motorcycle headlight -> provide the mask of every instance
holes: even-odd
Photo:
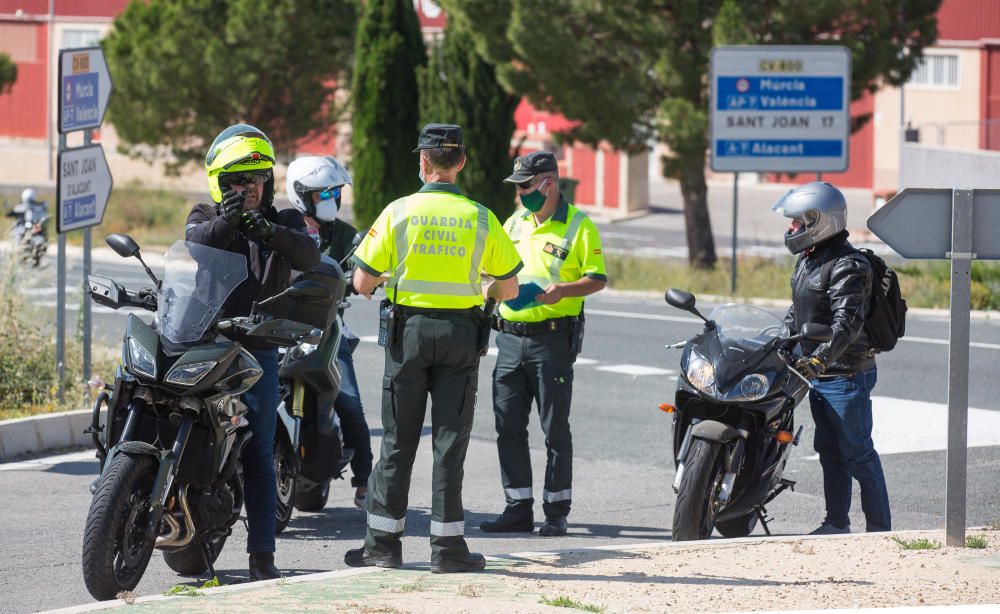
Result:
[[[129,353],[129,361],[131,369],[135,372],[151,379],[156,379],[156,369],[155,360],[152,354],[142,346],[134,338],[129,337],[128,341]]]
[[[203,362],[190,363],[180,366],[176,366],[169,371],[165,379],[165,382],[178,385],[188,386],[192,386],[196,384],[210,371],[219,363],[212,361],[205,361]]]
[[[688,381],[696,388],[705,393],[713,396],[717,395],[717,388],[715,378],[715,373],[713,365],[698,354],[692,354],[685,375]]]
[[[307,343],[301,343],[290,350],[290,357],[294,360],[300,359],[310,354],[317,349],[318,345]]]
[[[740,383],[740,389],[743,396],[750,401],[758,400],[766,396],[770,388],[770,380],[763,374],[759,373],[756,373],[745,376]]]

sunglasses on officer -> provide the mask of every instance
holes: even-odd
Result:
[[[526,182],[516,184],[517,191],[523,193],[529,192],[546,180],[552,178],[549,176],[537,176]]]
[[[248,171],[220,174],[219,181],[222,186],[242,186],[254,183],[265,183],[271,176],[271,172],[267,170],[262,170],[258,171]]]
[[[320,200],[324,201],[332,199],[339,199],[341,196],[342,186],[337,186],[335,187],[331,187],[317,192]]]

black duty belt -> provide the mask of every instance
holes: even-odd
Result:
[[[482,308],[475,307],[460,309],[428,308],[424,308],[399,305],[395,305],[394,309],[398,310],[399,314],[404,317],[410,317],[419,315],[432,316],[436,316],[447,315],[473,317],[482,314]]]
[[[569,317],[555,318],[538,322],[518,322],[510,321],[500,318],[495,318],[493,328],[498,331],[513,334],[517,336],[530,336],[538,334],[557,332],[571,329],[574,323],[581,319],[576,316],[567,316]]]

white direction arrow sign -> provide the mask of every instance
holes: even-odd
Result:
[[[59,132],[62,134],[73,131],[99,127],[102,121],[113,85],[100,46],[91,48],[65,49],[60,51],[59,88]]]
[[[61,233],[97,225],[102,222],[105,209],[112,187],[112,178],[102,146],[98,144],[74,149],[61,150],[58,155],[57,206],[57,232]]]

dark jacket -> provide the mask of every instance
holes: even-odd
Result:
[[[228,317],[249,315],[253,302],[271,297],[286,289],[290,284],[292,270],[304,271],[313,268],[319,262],[320,252],[313,239],[308,235],[303,217],[297,210],[289,208],[279,211],[272,207],[265,209],[265,216],[275,227],[275,235],[265,246],[246,237],[243,233],[233,229],[216,212],[215,205],[199,204],[193,207],[186,220],[186,237],[189,241],[244,255],[248,263],[248,279],[235,289],[222,308],[221,316]],[[273,317],[280,318],[287,315],[287,301],[279,300],[262,310]]]
[[[352,243],[357,230],[354,226],[338,218],[331,222],[322,222],[319,230],[320,244],[319,248],[321,252],[339,262],[345,258],[352,248]],[[341,266],[346,270],[351,267],[352,263],[348,261]]]
[[[870,302],[872,279],[871,267],[866,257],[849,243],[845,231],[801,254],[797,261],[791,282],[793,304],[786,315],[785,321],[793,335],[806,323],[811,322],[830,325],[834,331],[831,341],[822,344],[806,341],[801,343],[804,355],[816,355],[827,367],[825,375],[841,375],[866,370],[875,364],[870,342],[863,326]],[[822,271],[824,263],[833,261],[828,284],[824,283]]]

